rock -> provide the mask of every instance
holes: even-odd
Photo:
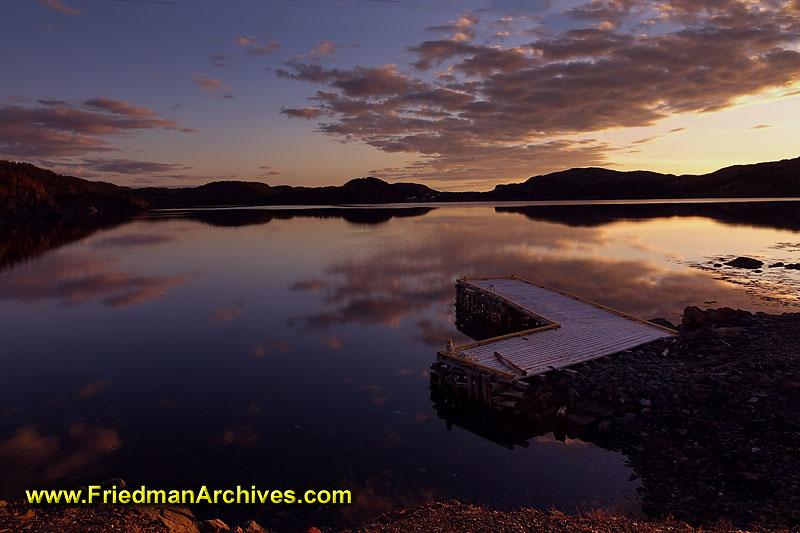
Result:
[[[597,420],[596,417],[571,413],[567,415],[567,419],[576,424],[580,426],[586,426],[591,424]]]
[[[173,533],[198,533],[194,515],[186,508],[182,507],[176,507],[162,508],[144,505],[137,509],[142,514],[150,516],[163,524]]]
[[[723,266],[721,263],[714,263],[714,265],[713,265],[715,268],[719,268]]]
[[[681,325],[687,330],[695,329],[702,326],[706,321],[706,316],[697,306],[691,306],[684,309]]]
[[[707,313],[706,319],[710,322],[719,325],[726,324],[730,324],[739,319],[750,316],[749,312],[739,310],[735,310],[729,307],[723,307]]]
[[[250,520],[243,525],[242,529],[243,533],[266,533],[269,531],[264,528],[254,521]]]
[[[778,262],[773,264],[772,264],[767,268],[778,268],[783,267],[786,265],[782,262]]]
[[[654,318],[649,321],[649,322],[673,329],[678,329],[676,328],[678,327],[669,321],[663,318]]]
[[[222,533],[230,531],[230,527],[226,523],[219,519],[215,519],[211,520],[206,520],[201,523],[199,529],[200,533]]]
[[[793,264],[786,264],[784,268],[788,269],[799,270],[800,270],[800,263],[795,263]]]
[[[762,267],[764,263],[761,261],[753,258],[745,257],[738,257],[735,259],[727,262],[724,264],[734,267],[738,268],[751,269],[756,269]]]

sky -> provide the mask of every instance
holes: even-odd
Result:
[[[305,186],[337,185],[362,176],[422,183],[441,190],[481,190],[572,167],[600,166],[620,170],[642,169],[679,174],[699,174],[726,166],[800,157],[800,1],[698,0],[227,0],[5,0],[0,8],[0,159],[30,162],[66,174],[125,185],[184,187],[225,179]]]

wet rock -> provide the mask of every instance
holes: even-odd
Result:
[[[735,259],[727,262],[724,264],[734,267],[738,268],[751,269],[756,269],[762,267],[764,263],[761,261],[753,258],[745,257],[738,257]]]

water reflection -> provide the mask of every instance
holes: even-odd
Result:
[[[687,217],[700,217],[728,224],[781,229],[800,230],[800,202],[742,202],[728,203],[722,201],[717,203],[622,204],[552,205],[517,207],[497,207],[497,212],[519,213],[530,219],[561,223],[572,226],[599,226],[623,220],[644,220],[658,218]]]
[[[446,432],[430,408],[427,371],[433,347],[461,336],[453,324],[453,280],[462,275],[518,274],[647,318],[660,316],[674,320],[684,306],[709,302],[758,310],[775,308],[744,290],[685,263],[732,244],[767,253],[774,244],[800,241],[795,233],[778,229],[733,227],[705,218],[648,219],[584,226],[531,218],[489,207],[450,207],[411,209],[242,210],[170,213],[64,237],[31,237],[31,243],[61,243],[43,254],[46,244],[37,245],[25,263],[19,250],[0,277],[0,498],[16,498],[37,480],[58,485],[120,477],[129,483],[162,486],[249,484],[303,488],[340,487],[353,489],[357,505],[343,509],[267,509],[261,522],[283,530],[373,518],[383,511],[440,497],[507,508],[524,506],[572,509],[591,501],[606,507],[627,506],[637,488],[619,452],[535,438],[526,449],[509,452],[468,431]],[[253,509],[198,509],[201,513],[253,515]],[[29,448],[30,464],[17,460]]]

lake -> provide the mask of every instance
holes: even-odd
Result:
[[[799,311],[800,271],[768,267],[769,263],[800,263],[800,203],[747,202],[734,204],[465,205],[241,209],[160,212],[123,223],[63,226],[9,233],[0,239],[0,498],[19,499],[29,488],[66,487],[120,477],[131,487],[176,488],[251,486],[280,489],[351,489],[355,504],[347,506],[194,507],[198,516],[246,516],[288,531],[314,525],[347,525],[373,519],[386,511],[442,498],[506,509],[521,507],[574,509],[600,507],[638,512],[638,480],[623,455],[591,444],[546,433],[510,450],[439,417],[430,399],[428,369],[447,339],[468,340],[453,327],[456,277],[518,275],[647,319],[661,317],[678,324],[684,306],[731,307],[770,312]],[[762,259],[767,264],[757,272],[719,265],[741,254]]]

